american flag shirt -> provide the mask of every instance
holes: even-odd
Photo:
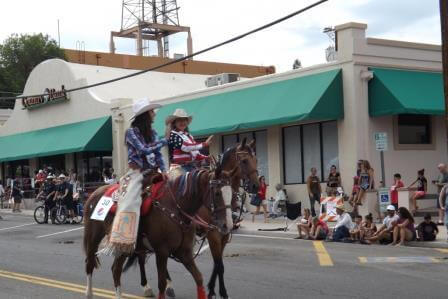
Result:
[[[128,163],[135,163],[144,170],[147,169],[155,169],[159,168],[162,172],[166,171],[165,163],[164,163],[162,155],[160,151],[162,147],[166,146],[168,143],[165,138],[160,139],[157,133],[152,129],[153,139],[153,143],[147,144],[143,137],[138,128],[134,127],[130,127],[126,132],[125,137],[125,141],[128,148]]]
[[[177,131],[173,130],[170,134],[169,142],[170,158],[172,163],[181,165],[190,162],[196,161],[200,161],[204,160],[208,158],[207,156],[203,155],[199,152],[204,146],[204,143],[197,143],[191,135],[187,132]]]

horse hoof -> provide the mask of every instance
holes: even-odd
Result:
[[[145,287],[144,290],[143,297],[155,297],[155,295],[152,289],[147,287]]]
[[[214,299],[217,297],[215,295],[211,295],[209,294],[207,298],[210,299]]]
[[[166,290],[166,292],[165,292],[167,297],[171,298],[175,298],[175,293],[173,288],[172,287],[168,287]]]

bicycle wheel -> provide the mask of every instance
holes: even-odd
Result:
[[[66,220],[66,209],[63,207],[54,207],[52,210],[52,215],[54,215],[57,222],[57,223],[62,224],[64,224]]]
[[[43,206],[39,206],[35,209],[34,213],[34,217],[35,221],[39,224],[44,224],[45,220],[45,207]]]

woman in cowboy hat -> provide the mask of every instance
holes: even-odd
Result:
[[[166,172],[166,170],[160,150],[169,143],[165,138],[159,139],[157,132],[151,128],[155,117],[155,109],[160,108],[162,105],[151,103],[147,98],[143,98],[132,105],[133,115],[130,119],[131,125],[125,134],[125,141],[128,151],[128,162],[129,170],[120,181],[120,198],[116,216],[115,215],[112,231],[109,238],[103,246],[101,252],[106,254],[115,253],[130,253],[134,250],[136,242],[140,213],[142,185],[143,177],[142,172],[148,170]]]
[[[194,140],[193,136],[189,134],[189,129],[188,127],[192,120],[192,116],[187,114],[186,110],[180,109],[176,109],[173,114],[168,116],[165,121],[167,128],[167,133],[166,135],[169,139],[170,162],[173,169],[180,167],[187,172],[193,170],[197,164],[204,160],[208,159],[208,156],[201,154],[200,150],[209,146],[211,143],[213,135],[208,138],[205,142],[198,143]]]

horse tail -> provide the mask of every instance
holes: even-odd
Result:
[[[138,256],[134,251],[131,256],[127,257],[126,263],[123,268],[123,272],[125,272],[130,268],[136,264]]]

